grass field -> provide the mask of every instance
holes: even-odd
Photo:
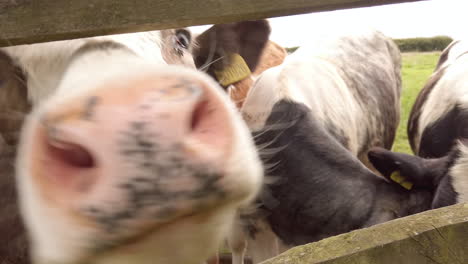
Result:
[[[428,53],[402,53],[402,78],[403,88],[401,100],[401,117],[400,124],[394,144],[393,149],[395,151],[407,153],[412,153],[407,137],[407,122],[411,108],[420,90],[423,86],[434,69],[440,54],[440,52],[432,52]]]

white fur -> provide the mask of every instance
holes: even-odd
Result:
[[[61,79],[73,53],[86,42],[90,40],[112,40],[124,44],[141,57],[159,64],[165,64],[161,52],[161,45],[160,34],[157,30],[153,32],[148,32],[113,35],[90,38],[60,41],[28,45],[24,45],[8,47],[1,49],[11,56],[17,65],[21,66],[27,76],[28,96],[32,103],[36,104],[54,92]],[[102,74],[106,72],[106,68],[95,69]]]
[[[436,122],[441,118],[457,104],[461,105],[464,109],[468,109],[468,54],[462,54],[468,51],[468,43],[460,42],[453,46],[449,53],[449,59],[442,65],[441,69],[445,67],[445,72],[431,91],[421,109],[421,114],[418,123],[417,132],[414,140],[416,149],[414,150],[418,153],[421,137],[424,129],[430,126]]]
[[[229,187],[230,194],[237,198],[205,214],[205,218],[197,216],[177,222],[156,231],[141,243],[137,251],[125,251],[111,252],[87,261],[87,263],[151,263],[198,264],[211,254],[231,226],[236,208],[254,198],[262,183],[263,172],[248,130],[236,112],[235,107],[214,81],[205,74],[179,66],[167,66],[162,57],[157,36],[152,32],[153,42],[142,41],[141,34],[131,34],[109,37],[123,42],[140,56],[122,50],[98,51],[87,54],[75,60],[65,72],[71,55],[86,40],[78,40],[14,47],[5,50],[25,69],[28,75],[28,87],[32,95],[31,99],[36,103],[41,102],[27,119],[22,133],[17,162],[17,174],[19,197],[22,214],[32,242],[32,253],[34,264],[75,263],[88,254],[86,250],[96,231],[90,227],[82,226],[63,212],[67,208],[58,208],[51,206],[40,195],[29,174],[31,167],[28,156],[31,155],[32,131],[38,124],[42,113],[66,100],[70,100],[104,84],[111,79],[123,80],[145,74],[162,74],[183,76],[197,79],[207,84],[209,88],[225,105],[230,115],[234,133],[231,154],[226,162],[226,172],[222,184]]]
[[[321,41],[301,47],[294,53],[286,58],[283,64],[269,69],[262,74],[249,92],[241,111],[243,116],[251,130],[257,131],[263,128],[273,106],[277,102],[283,99],[303,103],[310,108],[319,121],[329,120],[341,127],[346,128],[347,133],[352,136],[349,148],[352,153],[357,154],[358,148],[363,142],[359,135],[365,133],[359,133],[359,129],[366,129],[367,118],[366,109],[361,109],[354,99],[344,80],[340,76],[333,64],[333,57],[335,52],[339,52],[339,39],[329,36]]]
[[[454,189],[458,194],[456,203],[468,202],[468,146],[464,145],[465,144],[458,142],[458,148],[460,151],[460,157],[456,161],[454,165],[450,169],[449,174],[452,178],[452,185]]]
[[[450,65],[454,63],[458,58],[468,51],[468,42],[465,38],[465,40],[460,40],[452,42],[452,45],[448,54],[446,61],[441,65],[439,66],[444,67],[445,67]]]

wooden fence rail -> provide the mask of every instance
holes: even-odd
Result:
[[[0,0],[0,47],[5,46],[77,38],[119,33],[164,29],[207,24],[213,24],[291,15],[320,11],[408,2],[423,1],[421,0]]]
[[[292,249],[275,258],[261,264],[297,264],[301,263],[314,264],[464,264],[468,263],[468,203],[465,203],[429,211],[391,221],[365,229],[358,230]]]

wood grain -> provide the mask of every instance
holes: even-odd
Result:
[[[0,46],[6,46],[95,36],[100,35],[164,29],[209,24],[215,24],[308,13],[312,12],[397,3],[421,1],[422,0],[123,0],[119,1],[109,0],[0,0]]]
[[[332,237],[313,243],[293,248],[275,258],[262,262],[262,264],[299,264],[303,263],[312,264],[425,264],[433,263],[442,264],[456,264],[468,263],[468,203],[464,203],[433,210],[386,222],[381,224]]]

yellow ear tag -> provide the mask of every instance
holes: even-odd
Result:
[[[411,190],[414,184],[406,180],[403,176],[402,177],[399,171],[395,171],[391,174],[390,178],[395,182],[398,183],[403,187],[408,190]]]
[[[221,71],[215,71],[216,76],[222,86],[227,86],[234,83],[242,80],[250,76],[251,72],[248,66],[242,57],[238,53],[228,55],[230,56],[229,60],[231,63]]]

